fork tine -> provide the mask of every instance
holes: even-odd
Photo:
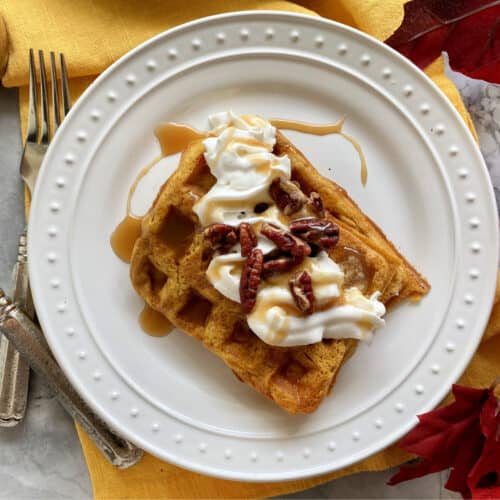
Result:
[[[29,103],[28,114],[27,137],[27,142],[37,142],[37,137],[38,122],[37,113],[37,96],[36,85],[35,66],[33,49],[30,47],[29,54]]]
[[[52,107],[54,127],[53,133],[55,133],[60,123],[59,98],[58,88],[57,81],[57,74],[55,58],[55,54],[51,50],[50,54],[51,72],[51,87],[52,103]]]
[[[48,145],[49,143],[49,134],[48,111],[48,102],[47,89],[46,74],[43,51],[39,50],[40,79],[41,107],[41,128],[40,143]]]
[[[62,91],[63,107],[63,116],[64,118],[69,111],[71,106],[71,100],[69,90],[68,76],[67,71],[64,54],[60,53],[61,78]]]

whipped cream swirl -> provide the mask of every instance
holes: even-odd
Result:
[[[219,222],[237,226],[241,221],[255,216],[254,207],[260,203],[272,204],[273,202],[269,194],[269,187],[274,178],[282,174],[289,179],[291,172],[290,160],[287,156],[279,157],[272,153],[276,130],[268,121],[256,116],[241,117],[226,112],[209,116],[212,136],[203,141],[205,148],[205,158],[212,173],[218,181],[199,201],[193,208],[203,226]]]
[[[344,272],[323,250],[313,257],[306,257],[300,267],[287,274],[274,276],[262,282],[259,288],[256,305],[247,318],[250,329],[268,344],[288,347],[316,343],[325,338],[338,339],[347,338],[369,340],[374,330],[384,325],[385,306],[377,300],[378,292],[366,298],[357,287],[343,288]],[[268,120],[254,116],[238,116],[229,111],[209,116],[212,136],[204,140],[205,158],[212,173],[217,180],[214,186],[197,202],[193,208],[203,226],[215,223],[223,223],[235,226],[242,222],[248,222],[257,228],[263,222],[270,222],[284,228],[288,226],[288,220],[278,210],[269,194],[269,188],[273,180],[280,175],[290,180],[291,172],[290,160],[286,155],[279,157],[272,152],[276,139],[276,130]],[[213,256],[207,270],[207,278],[218,291],[231,300],[240,303],[239,284],[244,261],[238,244],[227,254]],[[311,277],[316,301],[316,312],[305,317],[297,309],[287,281],[301,269],[307,269]],[[260,235],[258,245],[265,255],[275,248],[274,244]],[[255,206],[266,203],[267,209],[259,213],[255,213]]]

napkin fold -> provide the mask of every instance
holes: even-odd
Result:
[[[23,137],[26,125],[28,66],[28,48],[65,52],[71,79],[69,87],[74,101],[98,74],[123,54],[149,38],[165,30],[190,20],[222,12],[259,9],[288,11],[322,16],[353,26],[381,40],[386,39],[402,22],[404,0],[303,0],[295,2],[280,0],[192,0],[188,3],[177,0],[72,0],[39,1],[35,0],[4,0],[0,7],[0,74],[3,86],[20,86],[20,109]],[[107,462],[82,430],[78,428],[96,499],[205,498],[254,498],[274,496],[308,488],[332,479],[357,472],[381,470],[400,464],[411,457],[395,445],[345,469],[310,479],[278,483],[248,483],[216,479],[185,470],[159,460],[147,454],[139,464],[129,470],[116,470]],[[497,287],[494,306],[482,343],[459,382],[464,385],[486,388],[500,372],[500,287]],[[446,77],[442,57],[427,68],[426,72],[454,105],[477,140],[472,122],[453,83]]]

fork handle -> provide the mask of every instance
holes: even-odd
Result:
[[[26,411],[29,381],[29,366],[12,344],[6,337],[0,335],[0,427],[13,427],[23,420]],[[13,300],[23,308],[31,318],[34,314],[34,310],[30,292],[27,268],[26,245],[26,231],[24,231],[19,240],[17,260],[12,272],[13,290]]]
[[[119,436],[107,426],[105,422],[96,415],[83,400],[72,386],[52,356],[46,345],[43,333],[31,319],[15,304],[5,296],[4,292],[0,288],[0,330],[15,346],[23,356],[30,364],[34,371],[44,378],[48,386],[53,390],[61,404],[67,411],[83,428],[108,460],[114,465],[120,468],[127,468],[137,463],[143,457],[143,451]]]
[[[13,273],[13,282],[14,286],[13,299],[30,317],[34,317],[34,307],[31,298],[28,275],[27,258],[27,235],[26,228],[20,236],[19,240],[17,261]]]

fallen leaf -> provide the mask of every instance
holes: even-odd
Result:
[[[481,432],[486,438],[481,455],[469,474],[467,483],[474,499],[496,499],[500,498],[500,401],[496,399],[493,392],[484,405],[481,412],[480,421]]]
[[[500,84],[500,0],[412,0],[404,5],[404,17],[401,25],[385,42],[410,59],[421,68],[425,68],[444,52],[448,53],[450,65],[452,69],[472,77]]]
[[[461,493],[464,498],[500,498],[498,479],[500,475],[500,406],[492,389],[477,389],[455,385],[451,388],[456,401],[448,405],[418,416],[419,424],[400,441],[400,446],[407,451],[420,457],[420,461],[413,465],[401,466],[399,472],[391,478],[388,484],[393,485],[411,479],[450,468],[451,472],[445,488]],[[488,497],[492,493],[497,496]]]

